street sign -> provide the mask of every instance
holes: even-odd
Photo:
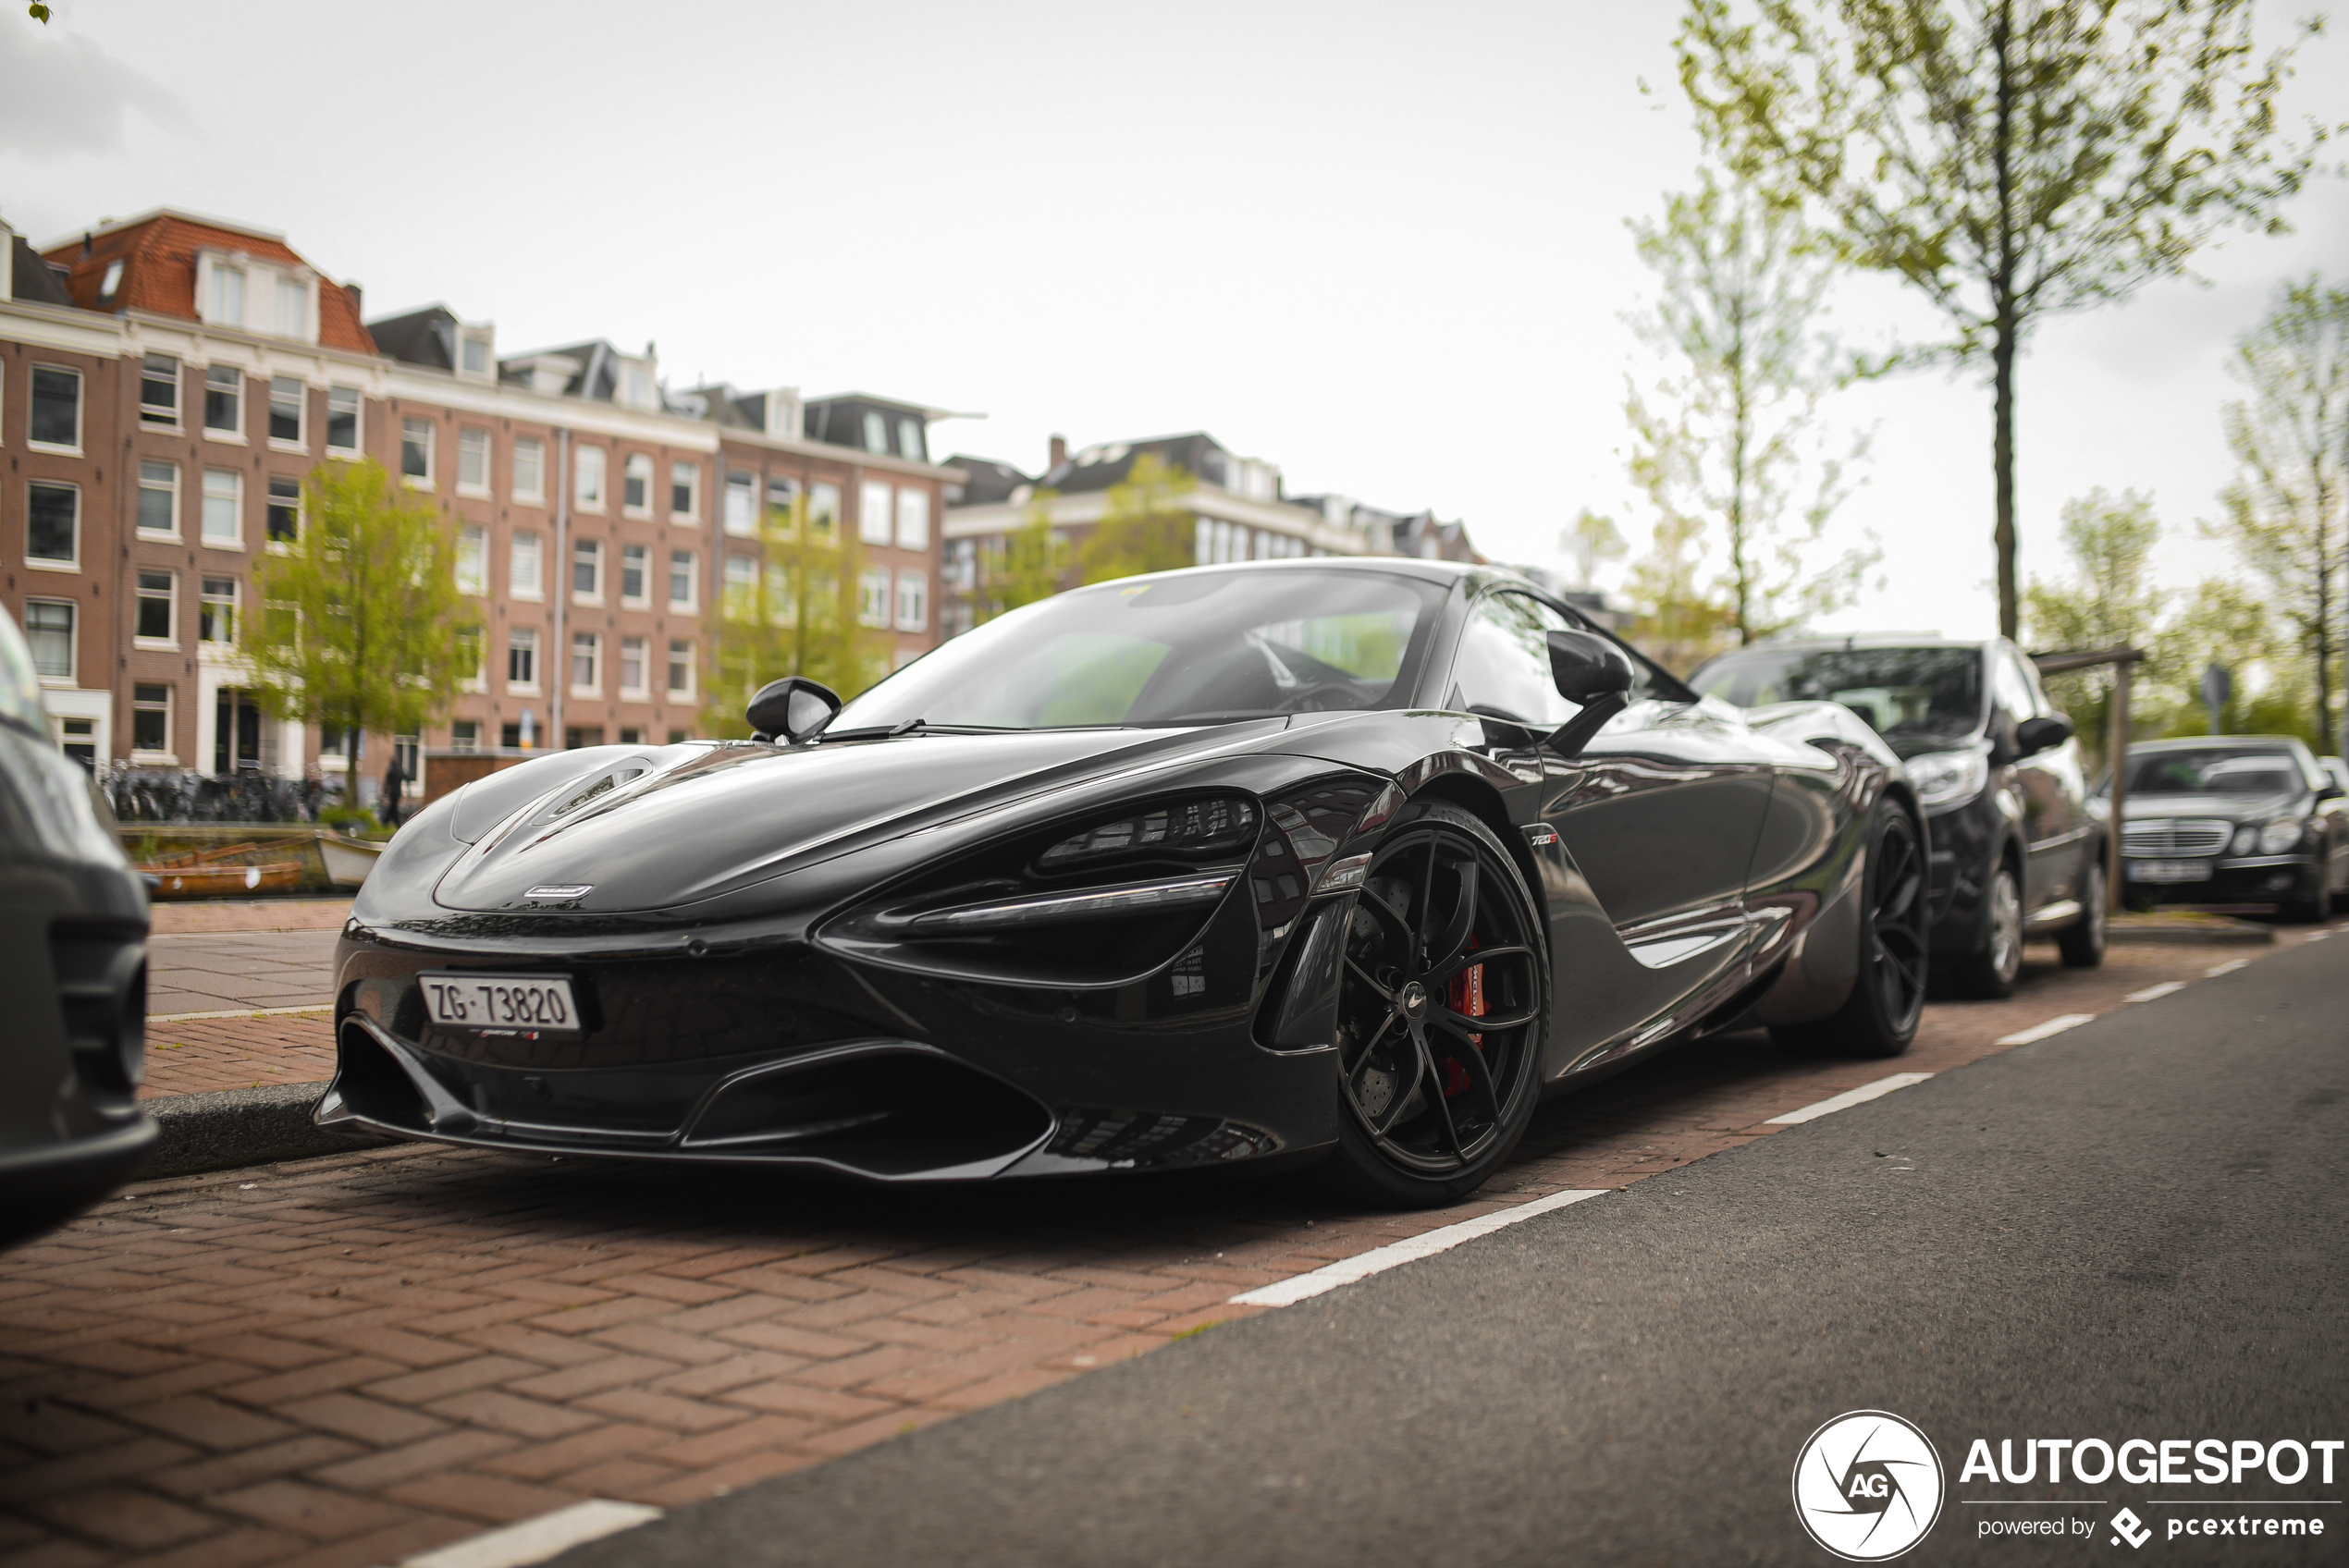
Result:
[[[2232,693],[2232,673],[2223,666],[2214,661],[2207,665],[2201,678],[2200,689],[2203,700],[2209,712],[2209,732],[2215,736],[2222,730],[2221,713]]]

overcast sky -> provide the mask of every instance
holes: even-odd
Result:
[[[1489,556],[1555,565],[1558,529],[1585,505],[1616,514],[1641,545],[1648,527],[1622,476],[1624,375],[1646,372],[1621,318],[1647,284],[1622,222],[1689,179],[1697,147],[1671,66],[1676,5],[1579,3],[806,5],[484,0],[462,8],[325,0],[59,0],[45,30],[12,0],[0,18],[0,214],[40,244],[164,204],[275,229],[325,273],[363,283],[371,317],[437,300],[497,326],[503,354],[600,335],[630,348],[656,339],[670,381],[866,390],[989,416],[934,426],[933,446],[1040,468],[1050,433],[1082,443],[1199,429],[1283,467],[1290,488],[1464,518]],[[2293,237],[2231,236],[2198,263],[2212,285],[2157,284],[2126,307],[2058,322],[2033,343],[2022,374],[2019,486],[2025,571],[2054,571],[2061,501],[2097,485],[2149,489],[2175,544],[2165,569],[2182,585],[2225,566],[2193,533],[2232,472],[2219,432],[2226,352],[2284,277],[2349,262],[2349,187],[2328,179],[2294,203]],[[1843,517],[1882,541],[1884,588],[1834,625],[1993,631],[1988,395],[1974,377],[1934,374],[1845,395],[1840,418],[1877,431],[1866,484]],[[2304,51],[2292,112],[2349,120],[2349,50],[2334,36]],[[1844,325],[1863,339],[1932,323],[1894,288],[1864,282],[1846,291]]]

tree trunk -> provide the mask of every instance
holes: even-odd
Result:
[[[1999,633],[2011,640],[2017,636],[2019,625],[2013,472],[2014,365],[2018,325],[2014,305],[2014,223],[2012,214],[2011,127],[2014,93],[2009,58],[2011,6],[2002,4],[1992,31],[1998,73],[1997,121],[1993,132],[1998,206],[1998,261],[1992,283],[1996,337],[1994,347],[1994,434],[1995,545]]]

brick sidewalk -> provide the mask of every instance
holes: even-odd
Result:
[[[2109,1011],[2128,991],[2274,949],[2123,948],[2097,973],[2042,970],[2008,1003],[1936,1005],[1912,1053],[1894,1064],[1802,1058],[1745,1035],[1681,1050],[1543,1109],[1516,1162],[1476,1201],[1446,1212],[1402,1215],[1339,1209],[1297,1180],[879,1190],[758,1175],[506,1156],[415,1145],[154,1184],[0,1261],[0,1565],[66,1568],[129,1562],[363,1568],[593,1495],[674,1505],[847,1452],[912,1427],[1025,1393],[1243,1315],[1228,1296],[1423,1231],[1568,1186],[1617,1186],[1764,1135],[1764,1119],[1899,1070],[1941,1072],[1996,1050],[1995,1038],[2060,1013]]]
[[[334,1072],[334,1052],[330,1016],[322,1011],[309,1014],[191,1020],[149,1023],[147,1065],[140,1098],[259,1086],[267,1084],[325,1081]]]

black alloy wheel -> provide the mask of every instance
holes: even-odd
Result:
[[[1486,826],[1464,810],[1434,802],[1407,808],[1374,853],[1347,926],[1336,1037],[1342,1140],[1328,1172],[1352,1195],[1400,1207],[1451,1202],[1482,1185],[1508,1156],[1531,1120],[1547,1010],[1547,969],[1536,907],[1518,869]]]
[[[1985,894],[1984,929],[1980,944],[1962,961],[1955,978],[1962,995],[1986,999],[2000,999],[2014,994],[2023,958],[2023,911],[2021,877],[2012,862],[2002,857],[1993,867]]]
[[[1888,797],[1877,803],[1868,839],[1856,978],[1851,994],[1836,1014],[1814,1023],[1773,1028],[1773,1036],[1786,1043],[1832,1049],[1853,1057],[1888,1058],[1904,1053],[1915,1036],[1926,992],[1928,952],[1927,864],[1922,835],[1907,806]]]

